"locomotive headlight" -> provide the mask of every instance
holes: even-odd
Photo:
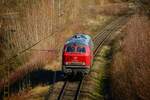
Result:
[[[85,62],[83,62],[82,65],[85,65]]]
[[[67,65],[70,63],[66,62],[64,63]]]

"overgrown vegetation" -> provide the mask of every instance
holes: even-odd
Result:
[[[95,59],[98,60],[100,62],[99,67],[97,71],[98,75],[97,78],[94,79],[94,80],[96,84],[95,91],[93,91],[93,99],[96,100],[102,100],[107,99],[109,98],[108,93],[109,88],[108,85],[108,80],[109,82],[108,77],[108,75],[106,74],[108,70],[107,69],[109,68],[111,61],[110,56],[111,56],[110,52],[111,50],[110,46],[104,45],[106,46],[103,46],[99,54],[98,53],[98,58]]]
[[[131,17],[131,18],[124,29],[123,32],[125,35],[126,36],[119,41],[120,47],[118,50],[119,50],[115,55],[113,59],[113,63],[111,69],[111,94],[113,99],[116,100],[123,100],[121,99],[128,100],[149,100],[150,96],[150,92],[149,87],[150,82],[149,78],[150,72],[150,61],[149,63],[150,55],[150,39],[149,41],[150,33],[150,28],[149,30],[150,25],[150,21],[146,16],[137,14]]]

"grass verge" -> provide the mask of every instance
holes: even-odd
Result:
[[[108,82],[107,74],[106,73],[107,69],[109,66],[111,62],[110,57],[110,53],[111,49],[110,46],[104,45],[106,46],[103,46],[101,50],[98,54],[95,60],[97,61],[97,60],[99,61],[99,65],[98,65],[99,67],[97,71],[98,75],[98,76],[93,79],[95,81],[96,85],[95,90],[92,95],[93,95],[93,99],[96,100],[105,100],[103,99],[107,98],[107,92],[109,87],[107,86]]]

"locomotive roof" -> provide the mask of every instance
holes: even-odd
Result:
[[[79,45],[89,45],[89,43],[91,39],[91,37],[85,34],[77,34],[75,35],[69,39],[66,43],[66,45],[78,44]]]

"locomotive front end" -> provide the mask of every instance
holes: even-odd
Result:
[[[73,73],[71,72],[77,73],[81,73],[85,74],[89,73],[90,69],[90,62],[91,64],[90,59],[91,59],[90,56],[90,50],[88,46],[67,46],[65,49],[65,51],[63,55],[63,71],[66,73]]]
[[[92,44],[92,40],[88,36],[83,34],[79,34],[79,35],[76,36],[76,35],[69,39],[66,43],[63,50],[62,61],[62,71],[67,74],[74,73],[78,73],[87,74],[91,71],[90,70],[93,60],[93,54],[92,47],[94,47],[90,44]]]

